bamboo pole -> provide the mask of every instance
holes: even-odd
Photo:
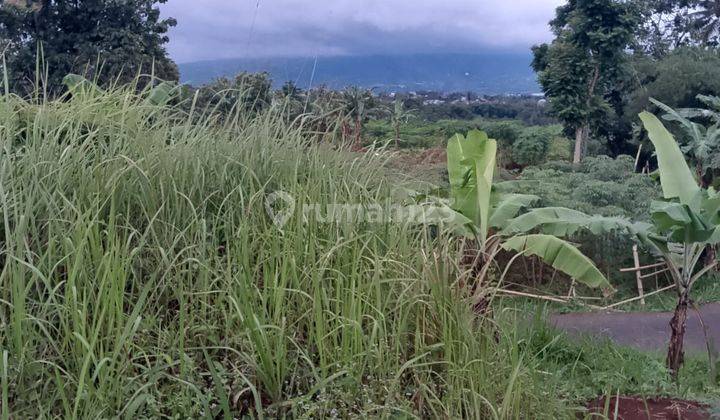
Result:
[[[641,271],[639,269],[635,271],[638,291],[639,296],[641,305],[645,306],[646,302],[645,301],[644,291]],[[635,267],[640,267],[638,249],[637,245],[633,245],[633,248],[632,248]]]
[[[604,310],[610,309],[629,303],[636,301],[640,299],[639,297],[635,297],[635,298],[628,299],[602,308]],[[677,286],[673,284],[673,285],[654,291],[645,295],[645,297],[649,297],[672,289],[676,287]]]
[[[634,272],[643,270],[648,269],[660,267],[666,265],[666,263],[662,262],[654,264],[640,267],[627,268],[621,269],[619,271],[624,273],[629,272]]]
[[[666,269],[661,270],[648,274],[642,275],[641,278],[643,279],[658,275],[670,271],[667,267]]]

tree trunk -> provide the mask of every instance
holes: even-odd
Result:
[[[400,129],[399,125],[396,125],[395,128],[395,144],[396,148],[399,148],[400,133]]]
[[[574,152],[573,162],[576,166],[581,162],[587,138],[589,134],[589,124],[587,118],[582,125],[576,129],[576,140]],[[587,94],[586,109],[589,110],[600,75],[600,66],[598,62],[595,66],[591,80],[589,81]]]
[[[586,126],[584,125],[576,129],[575,144],[573,162],[576,165],[580,163],[582,158],[582,153],[585,140]]]
[[[362,147],[362,122],[360,118],[358,117],[355,122],[355,146],[359,151]]]
[[[342,137],[343,142],[345,142],[350,136],[350,129],[349,125],[347,121],[343,120],[341,125]]]
[[[668,351],[666,363],[673,379],[677,381],[680,368],[684,362],[684,338],[687,320],[687,314],[689,303],[688,291],[686,290],[681,292],[677,306],[675,310],[674,315],[670,323],[671,331],[671,338]]]

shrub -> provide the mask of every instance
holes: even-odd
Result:
[[[488,121],[481,124],[481,129],[486,132],[489,138],[497,140],[500,147],[505,147],[512,146],[515,142],[522,134],[525,128],[522,124],[515,121]]]
[[[546,161],[570,161],[572,157],[572,152],[573,142],[570,140],[564,137],[557,136],[552,139],[549,145],[548,151],[546,157]]]
[[[517,140],[513,145],[512,152],[512,158],[514,163],[523,167],[542,163],[546,160],[552,141],[559,136],[561,129],[559,126],[549,126],[547,127],[530,127],[525,129]]]

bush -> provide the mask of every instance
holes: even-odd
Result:
[[[535,194],[543,198],[542,206],[553,206],[573,208],[590,214],[619,215],[635,219],[647,218],[647,204],[654,198],[659,197],[659,188],[656,182],[648,176],[634,173],[634,161],[630,156],[622,155],[614,159],[607,156],[587,157],[578,168],[568,162],[550,162],[540,166],[528,167],[523,172],[520,179],[539,182],[526,183],[521,192]]]
[[[515,121],[488,121],[481,124],[480,129],[486,132],[489,138],[497,140],[501,147],[507,147],[512,146],[515,142],[522,134],[525,128],[522,124]]]
[[[513,144],[512,153],[512,161],[516,164],[523,167],[542,163],[546,161],[551,145],[555,138],[559,137],[561,133],[561,126],[548,126],[546,127],[531,127],[524,129],[517,141]]]
[[[570,161],[572,157],[573,142],[567,138],[558,136],[553,138],[550,143],[546,158],[547,161]]]

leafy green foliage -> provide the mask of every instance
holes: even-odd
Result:
[[[515,236],[510,238],[502,244],[504,249],[518,252],[528,256],[537,256],[546,263],[556,269],[568,275],[579,282],[593,288],[609,286],[608,280],[595,266],[593,262],[579,251],[575,246],[553,235],[538,234],[538,235]]]
[[[33,103],[9,94],[0,98],[0,184],[4,223],[0,223],[4,275],[0,277],[0,383],[1,411],[9,418],[67,418],[328,417],[392,417],[402,412],[417,417],[457,418],[473,413],[482,418],[572,417],[572,405],[547,386],[533,354],[522,349],[512,327],[501,327],[499,340],[478,325],[476,314],[458,298],[456,280],[466,274],[452,264],[459,252],[457,241],[442,229],[429,236],[425,230],[398,223],[322,222],[310,216],[305,221],[300,206],[281,231],[267,214],[264,201],[272,191],[285,191],[302,204],[374,203],[392,199],[399,181],[385,177],[381,168],[386,157],[373,153],[348,155],[312,141],[308,134],[284,122],[284,116],[270,112],[219,121],[211,115],[192,116],[171,106],[149,106],[145,96],[128,87]]]
[[[697,99],[716,108],[712,109],[682,109],[676,110],[656,100],[651,98],[651,102],[665,112],[662,118],[679,126],[681,135],[679,137],[682,151],[695,166],[695,174],[702,185],[705,186],[707,180],[712,181],[712,170],[720,168],[715,165],[717,163],[715,157],[720,150],[720,114],[718,114],[720,98],[712,96],[699,95]],[[713,120],[712,125],[706,126],[691,119]]]
[[[508,183],[508,191],[528,193],[540,197],[539,206],[572,209],[581,212],[583,216],[587,214],[644,221],[649,221],[649,209],[651,201],[661,197],[662,193],[656,181],[649,176],[636,173],[634,169],[634,159],[629,156],[620,156],[615,159],[606,156],[586,157],[578,167],[566,162],[552,162],[536,167],[530,167],[525,169],[518,180]],[[617,267],[630,267],[633,263],[629,250],[634,242],[633,236],[620,228],[600,234],[594,234],[580,230],[573,233],[570,238],[588,256],[613,279],[613,284],[622,284],[626,281],[634,283],[634,276],[617,274]],[[564,224],[572,219],[566,215],[560,218]],[[653,258],[645,257],[643,261],[652,262]]]
[[[512,146],[512,159],[513,163],[524,167],[543,163],[552,158],[563,158],[567,159],[570,151],[568,147],[563,149],[562,127],[558,126],[548,126],[546,127],[529,127],[523,130],[516,142]],[[550,156],[551,148],[553,148],[553,157]]]
[[[551,43],[533,47],[534,56],[533,67],[538,73],[538,79],[550,103],[553,113],[564,123],[567,132],[575,132],[576,142],[574,162],[579,163],[591,126],[605,119],[611,108],[609,95],[618,76],[618,70],[625,58],[625,50],[632,41],[639,15],[631,3],[613,0],[572,0],[557,9],[556,17],[550,24],[557,38]]]
[[[54,93],[60,89],[63,77],[70,73],[81,74],[103,86],[114,83],[133,81],[138,73],[151,74],[160,79],[174,81],[178,80],[179,74],[177,67],[168,56],[164,46],[168,42],[167,31],[177,23],[172,18],[162,19],[157,5],[167,0],[137,0],[115,1],[93,0],[63,1],[53,0],[32,0],[29,7],[16,7],[9,4],[0,6],[0,40],[0,50],[5,51],[11,87],[14,91],[25,94],[43,86],[32,86],[35,80],[36,62],[46,66],[48,72],[45,89]]]
[[[684,338],[688,308],[692,304],[691,291],[696,282],[717,266],[718,262],[715,256],[703,261],[702,257],[707,247],[720,243],[720,195],[713,189],[703,189],[698,185],[685,161],[679,146],[657,117],[644,111],[640,116],[656,151],[664,200],[651,202],[651,223],[629,223],[623,220],[602,218],[597,216],[587,216],[584,223],[581,215],[575,214],[569,224],[575,230],[580,227],[592,230],[625,230],[639,243],[663,260],[675,284],[678,297],[678,304],[670,324],[672,331],[666,364],[676,379],[684,359]],[[527,225],[536,226],[540,232],[558,232],[558,227],[567,223],[561,211],[539,215],[528,221]],[[711,365],[714,369],[714,357],[708,344]],[[597,219],[602,219],[602,223],[597,223]]]
[[[571,276],[578,281],[591,287],[610,287],[609,282],[590,260],[571,244],[556,237],[545,235],[518,235],[517,231],[511,232],[504,228],[495,233],[490,228],[512,226],[513,219],[526,207],[538,199],[533,196],[504,193],[493,189],[494,174],[496,167],[497,142],[488,138],[484,132],[472,131],[467,136],[455,135],[448,143],[447,152],[453,209],[465,216],[464,220],[455,218],[465,225],[470,224],[483,256],[482,268],[474,283],[475,305],[484,298],[483,293],[487,274],[500,247],[504,249],[537,256],[558,270]]]
[[[209,110],[225,117],[239,115],[245,115],[249,113],[257,113],[268,108],[272,101],[271,90],[272,83],[267,73],[251,73],[241,72],[231,79],[227,78],[220,78],[209,84],[198,89],[197,99],[195,105],[198,109]]]
[[[628,86],[629,92],[625,101],[624,110],[625,119],[628,126],[637,121],[636,115],[646,109],[653,111],[658,110],[648,99],[653,98],[674,109],[683,108],[701,108],[704,104],[697,98],[698,94],[720,96],[720,81],[717,77],[717,70],[720,66],[720,53],[714,49],[684,47],[675,49],[666,55],[659,58],[647,57],[633,57],[633,64],[636,83]]]
[[[634,173],[634,159],[629,156],[620,156],[615,159],[605,156],[587,157],[578,168],[564,162],[552,162],[536,167],[530,167],[525,169],[515,186],[511,186],[511,191],[521,191],[539,196],[543,206],[572,208],[588,214],[598,214],[608,216],[622,216],[641,220],[646,219],[650,201],[660,196],[660,191],[656,182],[646,175]]]

